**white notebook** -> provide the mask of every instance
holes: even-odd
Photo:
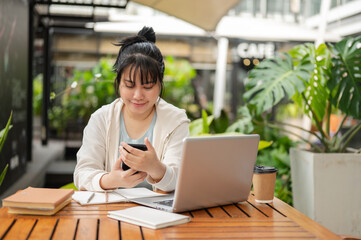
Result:
[[[146,188],[131,188],[127,189],[118,189],[108,193],[108,201],[106,201],[105,192],[79,191],[75,191],[72,197],[77,202],[82,205],[87,205],[100,204],[109,203],[128,202],[132,199],[138,198],[149,197],[153,197],[166,195],[168,194],[163,194],[152,191]]]
[[[157,229],[172,226],[189,222],[191,219],[190,217],[185,215],[167,212],[160,210],[155,209],[142,206],[133,207],[122,210],[110,211],[108,213],[108,217],[118,220],[145,227],[153,229]]]

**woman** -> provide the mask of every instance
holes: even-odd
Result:
[[[114,66],[117,74],[114,84],[118,97],[113,103],[104,106],[93,113],[84,131],[82,145],[77,155],[77,163],[74,174],[74,183],[79,190],[102,191],[119,188],[130,188],[136,186],[143,186],[164,191],[171,191],[175,189],[183,145],[183,139],[189,135],[189,121],[184,110],[179,109],[160,98],[163,90],[164,63],[161,52],[155,45],[155,34],[152,28],[145,27],[135,36],[126,38],[117,44],[120,48],[118,56]],[[142,143],[146,145],[148,151],[143,151],[130,146],[129,143]],[[131,168],[125,171],[121,167],[122,162]]]

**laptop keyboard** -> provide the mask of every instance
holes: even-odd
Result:
[[[173,199],[171,199],[167,200],[157,201],[154,203],[159,204],[167,206],[170,206],[170,208],[173,204]]]

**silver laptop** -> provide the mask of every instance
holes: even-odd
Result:
[[[184,139],[184,146],[181,165],[175,192],[169,195],[158,197],[133,199],[132,202],[171,212],[183,212],[193,210],[234,203],[247,200],[250,192],[254,166],[256,162],[259,140],[259,135],[255,134],[249,135],[213,136],[199,137],[188,137]]]

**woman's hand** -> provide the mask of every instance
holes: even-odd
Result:
[[[115,189],[120,187],[129,188],[133,187],[140,183],[144,181],[144,180],[147,176],[147,173],[143,172],[137,172],[136,170],[130,169],[124,171],[121,167],[122,158],[120,157],[115,163],[112,168],[110,172],[102,176],[100,180],[100,186],[104,189]]]
[[[149,138],[145,138],[144,142],[147,147],[148,151],[143,151],[132,147],[125,143],[126,142],[121,142],[120,152],[120,156],[124,163],[128,165],[132,170],[146,172],[155,182],[159,182],[163,177],[166,171],[166,166],[160,162],[155,151],[155,150],[148,139]]]

